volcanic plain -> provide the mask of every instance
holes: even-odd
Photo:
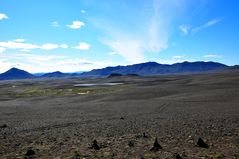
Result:
[[[82,78],[44,79],[21,80],[0,82],[0,158],[6,159],[19,158],[70,158],[75,159],[82,158],[89,159],[98,158],[106,159],[154,159],[181,159],[217,159],[221,158],[234,159],[239,159],[239,70],[232,70],[215,73],[183,75],[142,76],[124,76],[92,79]],[[156,138],[161,148],[152,150]],[[200,137],[208,147],[197,145]]]

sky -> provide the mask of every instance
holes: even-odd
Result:
[[[186,61],[213,61],[231,65],[239,64],[239,1],[237,0],[134,0],[33,0],[0,0],[0,73],[14,67],[28,71],[32,73],[57,71],[68,72],[87,71],[108,66],[127,65],[151,61],[165,64],[169,64]]]

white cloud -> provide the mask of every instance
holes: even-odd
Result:
[[[177,59],[172,58],[170,59],[157,59],[153,60],[161,64],[172,64],[186,62],[184,61],[191,62],[195,62],[199,60],[197,59],[193,59],[187,58],[183,59],[179,58],[180,59],[175,58]]]
[[[51,23],[53,27],[59,27],[60,26],[58,22],[56,21],[55,21]]]
[[[8,16],[6,14],[2,13],[0,13],[0,20],[7,19],[8,19]]]
[[[91,46],[91,45],[84,42],[80,42],[79,45],[74,47],[75,48],[81,50],[89,50]]]
[[[6,49],[7,48],[1,47],[0,48],[0,53],[3,53]]]
[[[103,68],[107,66],[116,66],[120,64],[107,61],[95,61],[79,58],[70,58],[66,56],[52,55],[41,55],[22,53],[15,53],[17,54],[10,55],[0,54],[0,72],[3,72],[13,67],[15,67],[28,71],[32,73],[43,72],[51,72],[58,71],[67,72],[88,71],[97,68]],[[25,59],[24,63],[21,63],[22,59]]]
[[[152,53],[159,53],[164,50],[168,48],[169,44],[168,43],[169,37],[171,33],[173,23],[184,9],[186,4],[184,0],[153,0],[149,2],[141,1],[141,6],[135,7],[136,9],[131,12],[127,16],[119,15],[120,19],[116,25],[114,20],[108,19],[99,13],[96,19],[87,19],[90,21],[104,33],[100,40],[103,44],[107,45],[112,51],[117,52],[121,56],[127,61],[131,63],[136,63],[143,62],[147,61],[147,54]],[[126,20],[132,22],[131,25],[135,25],[129,27],[128,24],[122,23]],[[124,9],[116,8],[118,12],[124,11]],[[134,16],[141,16],[139,18]],[[140,7],[142,6],[148,6],[146,7]],[[175,13],[177,10],[177,14]]]
[[[48,44],[43,44],[40,48],[44,50],[51,50],[59,48],[63,48],[64,49],[68,48],[68,45],[64,44],[58,45],[59,44],[46,43]]]
[[[81,14],[82,12],[84,15],[85,11],[86,10],[81,10]]]
[[[204,24],[199,26],[192,29],[192,34],[195,34],[200,31],[207,28],[212,26],[222,21],[222,19],[214,19],[210,21],[208,21],[208,22]]]
[[[205,57],[203,58],[221,58],[222,56],[221,55],[213,54],[208,54],[203,56]]]
[[[20,42],[18,43],[25,42],[25,40],[23,39],[16,39],[12,41],[16,42]]]
[[[169,29],[169,25],[174,17],[171,16],[171,9],[175,8],[177,6],[176,5],[175,1],[171,1],[169,4],[166,0],[154,0],[153,3],[153,14],[149,22],[148,34],[148,38],[146,42],[144,42],[146,49],[147,50],[153,52],[159,52],[165,49],[167,49],[168,45]]]
[[[104,41],[104,43],[110,47],[110,48],[116,52],[117,52],[127,60],[127,61],[132,63],[143,62],[145,61],[145,57],[143,55],[142,51],[140,47],[140,44],[136,41],[129,39],[117,39],[120,41]]]
[[[118,53],[114,51],[108,53],[110,54],[108,55],[113,56],[118,54]]]
[[[67,44],[61,44],[60,47],[65,49],[69,47],[68,46]]]
[[[180,59],[184,57],[185,56],[178,55],[177,56],[173,56],[173,59]]]
[[[69,47],[65,44],[58,45],[58,44],[47,43],[42,45],[38,45],[29,43],[24,43],[25,40],[23,39],[16,39],[16,40],[4,42],[0,42],[0,47],[7,49],[18,49],[24,52],[28,52],[34,49],[38,49],[49,50],[60,48],[67,48]]]
[[[49,43],[47,44],[43,44],[41,47],[41,49],[46,50],[50,50],[55,49],[59,47],[57,44],[53,44]]]
[[[26,49],[22,49],[19,51],[24,52],[31,52],[31,50]]]
[[[28,49],[26,50],[36,49],[40,47],[34,44],[28,43],[17,42],[13,41],[8,41],[6,42],[0,42],[0,47],[4,47],[8,49]]]
[[[68,25],[67,26],[72,29],[80,29],[81,27],[85,26],[85,23],[81,21],[73,21],[72,24]]]
[[[189,31],[190,31],[190,27],[184,24],[183,24],[179,26],[179,29],[183,35],[188,35]]]
[[[199,26],[198,26],[191,28],[187,25],[185,24],[183,24],[179,26],[179,30],[181,31],[182,35],[186,35],[185,36],[189,34],[190,33],[193,35],[202,30],[212,26],[222,21],[222,19],[216,18],[218,19],[214,19],[207,22],[206,23]]]

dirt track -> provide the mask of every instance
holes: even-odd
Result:
[[[34,150],[36,158],[75,158],[78,156],[88,158],[151,158],[170,159],[175,158],[175,153],[179,153],[182,158],[190,159],[207,158],[239,158],[239,72],[235,71],[231,72],[217,73],[204,75],[183,75],[148,77],[118,77],[107,79],[86,80],[76,79],[71,79],[20,81],[0,81],[0,158],[23,158],[29,149]],[[74,84],[83,83],[102,83],[105,82],[122,82],[125,84],[116,86],[84,87],[73,87]],[[156,136],[163,149],[156,152],[149,152],[152,147]],[[201,148],[195,145],[199,137],[205,140],[209,148]],[[95,138],[100,146],[100,150],[89,149]],[[129,146],[130,140],[133,145]]]

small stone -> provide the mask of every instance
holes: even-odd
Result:
[[[120,117],[121,120],[124,120],[124,117]]]
[[[2,129],[9,127],[5,124],[4,124],[0,126],[0,128],[4,128]]]
[[[181,154],[175,154],[175,158],[178,159],[184,159],[179,155]]]
[[[199,138],[197,142],[197,145],[202,148],[209,148],[208,144],[205,143],[202,138]]]
[[[73,159],[80,159],[80,155],[77,150],[75,153],[75,157],[74,155]]]
[[[99,150],[100,148],[96,140],[94,140],[92,146],[90,148],[92,149]]]
[[[130,147],[134,147],[134,142],[133,141],[129,141],[128,146]]]
[[[36,155],[35,151],[34,151],[31,149],[30,149],[26,152],[25,157],[26,158],[31,158]]]
[[[149,150],[154,152],[159,151],[159,149],[162,149],[162,147],[158,142],[157,138],[155,138],[155,141],[152,148]]]
[[[144,131],[143,136],[143,138],[148,138],[148,137]]]

